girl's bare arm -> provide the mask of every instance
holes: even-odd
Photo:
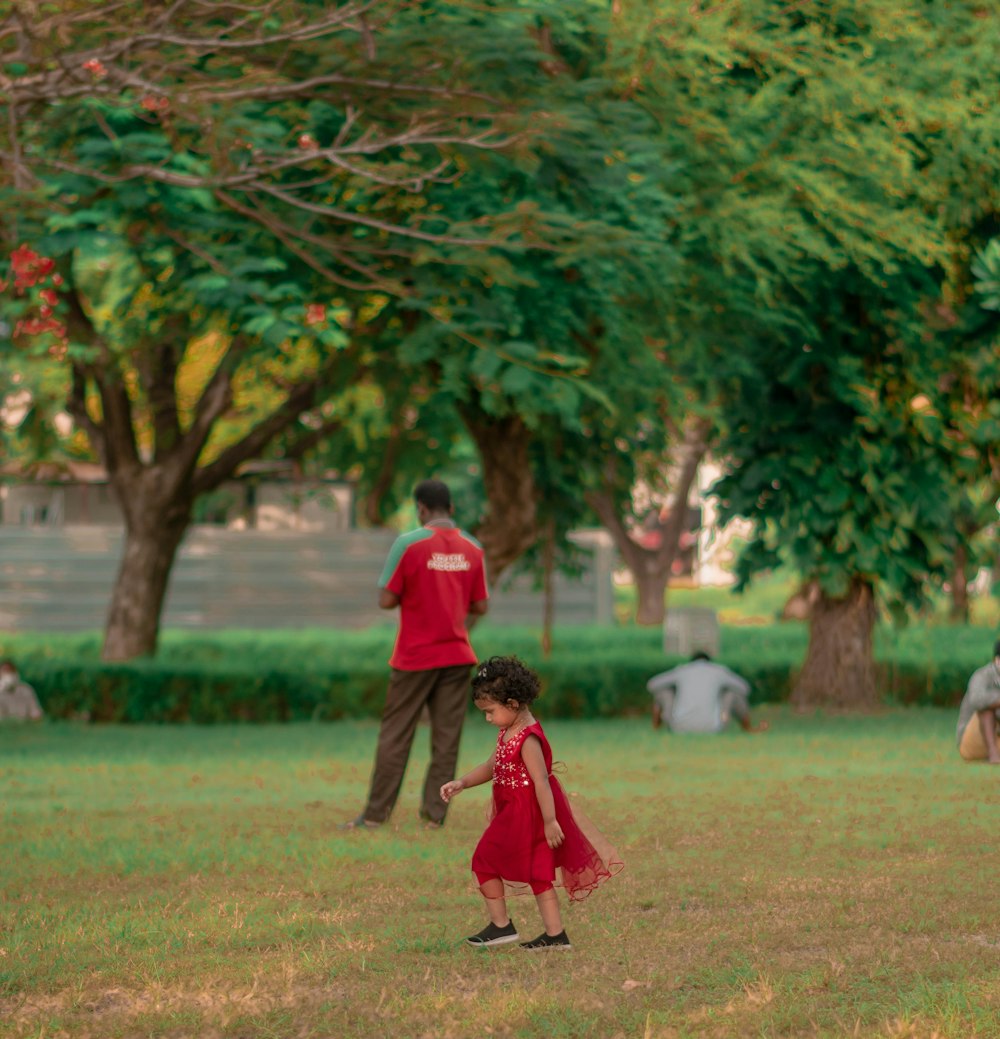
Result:
[[[536,796],[542,816],[546,840],[550,847],[557,848],[563,843],[564,834],[556,818],[554,801],[540,741],[532,734],[525,739],[522,749],[522,759],[534,785]]]
[[[463,789],[485,783],[492,779],[495,765],[495,752],[489,760],[475,767],[463,776],[443,785],[440,789],[440,795],[443,801],[447,802]]]

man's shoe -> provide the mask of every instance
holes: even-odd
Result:
[[[490,947],[510,943],[518,940],[520,937],[511,919],[505,927],[499,927],[491,922],[482,930],[476,934],[466,939],[466,943],[475,947]]]
[[[438,830],[444,827],[444,820],[442,819],[438,820],[431,817],[428,813],[421,809],[419,816],[424,825],[424,829],[431,830]]]
[[[526,943],[521,943],[521,947],[529,951],[554,950],[567,950],[573,948],[564,929],[560,934],[553,936],[543,933],[535,939]]]
[[[342,831],[363,830],[371,830],[378,829],[382,824],[378,822],[366,820],[362,814],[355,819],[338,825],[338,829]]]

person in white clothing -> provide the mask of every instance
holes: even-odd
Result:
[[[690,662],[658,674],[648,681],[647,688],[653,697],[653,727],[658,728],[665,724],[673,732],[719,733],[724,729],[731,718],[735,718],[745,732],[759,732],[768,729],[767,721],[755,726],[751,722],[749,704],[750,683],[723,665],[713,662],[703,651],[694,654]]]

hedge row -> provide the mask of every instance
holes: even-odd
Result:
[[[280,665],[257,666],[251,671],[225,660],[185,662],[168,655],[163,659],[115,666],[88,659],[36,659],[25,670],[49,717],[116,722],[191,722],[324,720],[377,716],[381,710],[388,672],[382,657],[369,657],[366,662],[336,667],[313,662],[314,670],[298,670],[283,660]],[[651,675],[675,663],[654,649],[625,647],[614,650],[602,647],[600,653],[581,650],[557,652],[547,659],[531,660],[543,680],[543,697],[539,703],[540,714],[552,717],[608,717],[648,711],[650,701],[644,685]],[[888,661],[880,664],[880,686],[887,701],[904,704],[954,706],[959,701],[972,668],[981,664],[984,660],[937,663],[932,669],[913,661]],[[729,660],[751,682],[754,702],[781,702],[789,697],[801,655],[779,659],[769,653],[764,659]]]

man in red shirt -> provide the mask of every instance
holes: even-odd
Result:
[[[392,669],[381,725],[367,805],[359,816],[342,828],[376,828],[388,819],[398,798],[420,714],[426,705],[431,722],[431,759],[425,779],[420,815],[431,829],[442,826],[447,809],[439,794],[440,787],[454,779],[462,727],[468,708],[470,668],[477,661],[465,627],[468,616],[486,614],[488,598],[482,548],[475,539],[455,526],[449,488],[440,480],[425,480],[414,491],[420,529],[399,536],[393,544],[380,579],[379,607],[386,609],[400,608],[400,622],[394,650],[389,662]]]

